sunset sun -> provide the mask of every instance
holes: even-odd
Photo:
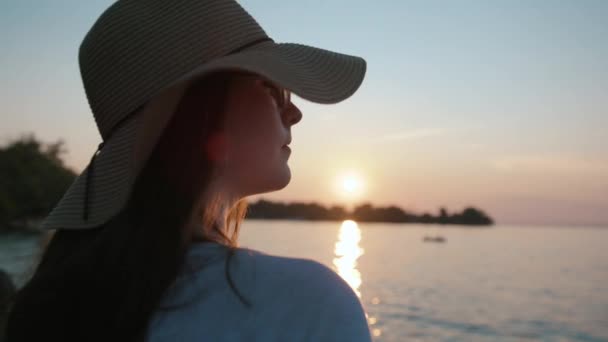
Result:
[[[348,173],[343,175],[338,178],[337,186],[339,191],[342,195],[350,198],[355,197],[361,194],[363,190],[363,182],[360,176],[354,173]]]
[[[359,179],[352,177],[354,176],[349,176],[345,178],[344,178],[342,182],[342,186],[344,191],[348,193],[353,193],[359,189],[360,187],[360,183]]]

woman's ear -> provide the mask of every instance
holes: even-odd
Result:
[[[208,139],[204,146],[206,155],[209,160],[216,162],[223,162],[227,157],[227,139],[226,135],[223,131],[219,131],[211,134]]]

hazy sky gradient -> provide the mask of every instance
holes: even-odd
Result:
[[[379,205],[393,204],[418,212],[437,212],[440,205],[452,212],[470,204],[485,210],[500,223],[608,224],[608,16],[608,1],[296,1],[249,0],[240,2],[276,41],[301,43],[365,57],[368,63],[367,77],[359,91],[345,102],[328,107],[294,99],[304,113],[303,120],[293,128],[292,181],[287,188],[261,197],[284,200],[316,201],[326,205],[368,202]],[[78,45],[94,21],[113,1],[39,1],[10,0],[0,3],[0,100],[1,106],[0,142],[4,142],[30,130],[45,141],[67,140],[67,163],[79,172],[86,166],[100,139],[83,90],[77,62]],[[359,198],[347,198],[335,190],[334,181],[350,170],[359,174],[365,183],[364,193]]]

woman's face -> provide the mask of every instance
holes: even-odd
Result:
[[[281,107],[282,88],[259,76],[251,74],[238,74],[231,84],[226,106],[226,122],[224,134],[224,147],[222,156],[225,160],[221,173],[221,182],[234,196],[241,197],[283,189],[289,182],[291,178],[291,173],[287,163],[291,152],[287,146],[291,141],[291,127],[302,119],[302,113],[291,101],[287,102]]]

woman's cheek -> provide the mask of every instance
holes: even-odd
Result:
[[[239,167],[248,169],[250,171],[256,168],[260,168],[260,164],[264,164],[268,156],[268,152],[266,146],[252,141],[248,143],[245,142],[236,146],[235,152],[233,156],[235,160]]]

